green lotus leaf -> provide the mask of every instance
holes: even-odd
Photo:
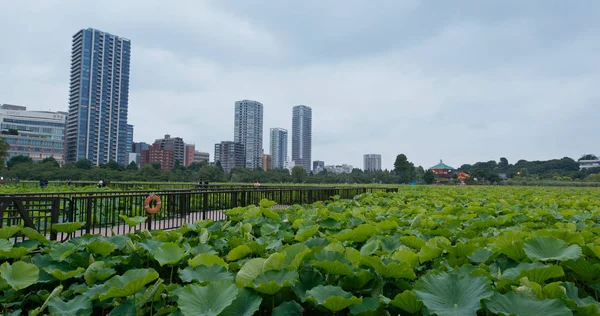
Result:
[[[403,236],[399,238],[400,242],[414,249],[421,249],[426,243],[426,241],[415,236]]]
[[[493,294],[487,278],[468,275],[463,276],[456,274],[450,274],[443,272],[438,275],[432,274],[427,274],[421,277],[414,286],[415,292],[417,298],[422,301],[429,311],[435,313],[440,316],[453,315],[476,315],[477,310],[481,308],[481,300],[489,297]]]
[[[353,266],[358,266],[360,263],[361,257],[362,257],[359,251],[355,249],[350,247],[346,247],[344,253],[344,258],[350,262]]]
[[[120,215],[119,217],[130,227],[134,227],[143,223],[147,221],[147,217],[146,216],[142,216],[128,217],[124,215]]]
[[[593,263],[588,260],[584,258],[581,258],[575,261],[568,261],[562,263],[565,267],[575,272],[580,279],[586,281],[590,281],[594,279],[600,278],[600,263]]]
[[[275,234],[278,232],[279,232],[280,226],[279,224],[274,224],[264,223],[260,228],[260,232],[261,236],[265,236]]]
[[[182,259],[186,257],[186,252],[177,244],[172,242],[168,242],[163,244],[154,250],[153,255],[154,259],[159,262],[160,266],[169,265],[173,265],[179,263]]]
[[[108,316],[135,316],[136,314],[136,308],[133,299],[128,299],[121,303],[117,306],[110,312]]]
[[[199,254],[202,253],[217,255],[218,255],[218,251],[217,253],[212,246],[206,244],[202,244],[202,243],[196,246],[191,248],[191,252],[194,256]]]
[[[81,295],[75,297],[69,301],[65,302],[58,297],[54,297],[48,301],[48,309],[52,315],[74,315],[79,316],[86,315],[91,315],[92,311],[92,302],[86,297]]]
[[[385,236],[381,241],[381,249],[389,254],[393,253],[394,252],[400,248],[402,244],[400,240],[398,238],[390,236]]]
[[[207,244],[210,239],[211,235],[210,233],[206,228],[202,228],[200,232],[199,237],[200,244]]]
[[[345,252],[345,248],[343,244],[339,242],[335,242],[329,244],[323,248],[323,251],[329,251],[333,252],[344,253]]]
[[[579,290],[575,283],[570,282],[566,282],[563,284],[565,291],[564,293],[567,298],[565,302],[571,306],[576,308],[581,315],[600,315],[600,303],[593,298],[589,296],[582,298],[579,297]]]
[[[320,285],[306,292],[306,300],[324,307],[331,311],[336,312],[353,305],[362,303],[362,298],[357,298],[350,293],[343,290],[341,287],[329,285],[325,286]]]
[[[389,302],[390,304],[399,308],[411,314],[415,314],[423,309],[423,302],[418,300],[415,294],[409,290],[405,290],[405,291],[397,295],[394,299]]]
[[[235,261],[245,257],[250,254],[254,252],[252,250],[249,246],[245,245],[241,245],[236,247],[229,252],[227,256],[227,260],[230,261]]]
[[[376,273],[385,278],[402,278],[413,279],[417,277],[414,272],[408,263],[404,262],[391,262],[386,265],[379,257],[371,256],[367,256],[361,258],[361,264],[368,266],[374,269]]]
[[[375,278],[375,274],[369,270],[364,269],[364,270],[361,269],[352,275],[341,278],[337,285],[338,285],[347,290],[360,290],[367,285],[367,283]]]
[[[61,262],[68,258],[78,247],[77,245],[70,243],[66,242],[68,243],[62,243],[53,245],[49,253],[50,256],[53,260]]]
[[[317,233],[319,229],[319,225],[313,225],[309,226],[301,227],[296,233],[294,239],[301,242],[305,241],[311,238]]]
[[[352,275],[353,273],[350,262],[347,260],[343,254],[337,252],[325,251],[321,251],[314,254],[314,260],[311,262],[313,266],[318,267],[324,270],[327,274],[344,275]]]
[[[44,272],[45,271],[57,279],[57,280],[62,281],[70,279],[75,277],[85,271],[85,269],[81,267],[78,267],[78,268],[74,270],[70,270],[69,267],[65,267],[61,265],[56,266],[43,268]]]
[[[64,286],[60,285],[56,287],[55,287],[53,291],[47,295],[47,297],[42,305],[30,311],[30,316],[36,316],[43,312],[45,310],[48,305],[49,301],[61,294],[63,287]],[[39,291],[38,294],[39,294],[44,291]],[[20,315],[22,314],[17,314]]]
[[[379,249],[380,243],[380,241],[376,239],[372,239],[363,245],[363,247],[361,247],[360,252],[361,255],[370,255],[372,254]]]
[[[8,239],[12,237],[16,234],[21,231],[21,227],[17,226],[6,226],[1,228],[0,229],[0,239]]]
[[[304,260],[304,259],[311,251],[307,245],[301,243],[297,243],[286,248],[281,252],[286,256],[283,262],[283,266],[287,267],[293,270],[297,270]]]
[[[321,274],[314,270],[310,270],[306,271],[302,271],[299,275],[299,282],[297,282],[293,288],[294,293],[298,296],[302,302],[306,302],[306,293],[307,291],[320,285],[327,285],[327,284],[324,278]]]
[[[280,270],[283,268],[285,259],[285,254],[281,253],[273,253],[267,258],[263,264],[263,271],[276,270]]]
[[[349,308],[351,315],[372,316],[379,315],[378,310],[380,303],[380,299],[373,297],[366,297],[362,299],[362,303],[349,306]]]
[[[20,261],[16,261],[12,265],[5,261],[0,267],[0,276],[16,291],[26,288],[36,283],[39,278],[39,270],[37,266],[33,264]]]
[[[89,243],[85,246],[88,250],[91,253],[98,254],[102,256],[107,256],[115,250],[115,245],[112,244],[106,241],[99,240],[95,240],[95,241]]]
[[[52,224],[52,230],[59,233],[65,233],[69,234],[74,232],[82,228],[85,224],[85,222],[65,222],[63,223],[56,223]]]
[[[472,252],[472,254],[467,257],[471,262],[479,264],[480,263],[484,263],[491,257],[492,253],[490,250],[484,248],[480,248]]]
[[[278,292],[285,287],[292,287],[295,283],[298,278],[298,274],[296,271],[288,270],[282,270],[278,271],[272,270],[271,271],[267,271],[260,275],[256,277],[253,281],[253,286],[256,291],[268,295],[272,295]]]
[[[566,298],[566,290],[562,282],[558,281],[560,282],[555,282],[545,285],[542,290],[543,294],[543,298],[548,299],[561,299]]]
[[[206,286],[202,287],[194,284],[190,284],[184,287],[179,294],[177,302],[180,309],[183,315],[198,316],[217,316],[227,308],[237,297],[239,293],[235,284],[229,281],[218,281],[220,282],[211,283]]]
[[[204,265],[209,266],[216,265],[221,266],[227,269],[228,267],[227,263],[222,259],[216,255],[206,253],[202,253],[197,255],[193,258],[188,261],[188,265],[192,267],[195,267],[200,265]]]
[[[546,300],[535,300],[524,296],[518,295],[513,292],[509,292],[503,295],[499,293],[495,293],[486,304],[487,309],[496,314],[522,316],[532,316],[536,315],[551,316],[569,316],[573,315],[572,311],[568,308],[565,305],[562,301],[554,299]]]
[[[28,227],[23,227],[19,230],[21,230],[21,234],[22,234],[30,240],[37,240],[43,242],[48,242],[48,240],[45,236],[41,234],[36,230],[32,228]]]
[[[107,279],[116,273],[115,269],[105,267],[105,263],[102,261],[96,261],[91,263],[88,267],[84,273],[84,279],[87,285],[91,286],[97,281],[103,281]]]
[[[20,259],[26,255],[30,252],[30,249],[23,247],[15,247],[7,251],[1,250],[0,251],[0,257],[4,257],[14,259]],[[2,240],[4,239],[0,239],[0,241]]]
[[[395,251],[392,256],[393,259],[403,262],[407,262],[411,267],[417,267],[419,264],[419,256],[415,253],[412,251],[408,249],[401,249],[396,251]]]
[[[153,254],[154,251],[163,244],[165,243],[163,242],[158,240],[150,239],[145,239],[142,241],[136,244],[145,250],[150,254]]]
[[[352,230],[352,234],[350,238],[349,239],[355,242],[364,242],[370,238],[376,233],[378,232],[377,228],[375,226],[368,224],[362,224]]]
[[[104,284],[105,292],[99,296],[100,301],[115,297],[126,297],[134,294],[141,290],[145,285],[155,280],[159,277],[158,273],[153,269],[134,269],[126,271],[122,276],[115,276],[110,279]]]
[[[236,283],[238,287],[251,287],[253,282],[259,275],[263,273],[263,265],[266,260],[262,258],[255,258],[249,260],[243,265],[239,271],[236,276]]]
[[[13,243],[6,239],[0,239],[0,251],[5,252],[6,252],[10,251],[13,247]]]
[[[578,260],[582,255],[582,250],[580,246],[574,245],[567,246],[566,242],[558,238],[546,236],[537,236],[526,241],[523,248],[527,256],[532,260],[546,261],[553,260],[563,261],[570,260]]]
[[[203,285],[213,282],[223,280],[234,281],[234,275],[226,269],[220,266],[216,265],[209,266],[201,265],[194,268],[188,266],[184,270],[179,269],[178,274],[182,281],[187,282],[191,282],[196,281]]]
[[[263,299],[251,289],[243,288],[238,289],[238,295],[234,300],[231,305],[227,306],[218,316],[252,316],[258,310]]]
[[[506,231],[500,236],[495,239],[494,246],[498,251],[500,253],[504,254],[515,261],[519,262],[526,258],[526,254],[523,248],[523,239],[527,237],[529,233],[518,231]]]
[[[259,206],[262,208],[270,208],[278,203],[269,200],[267,199],[261,199],[259,203]]]
[[[273,309],[271,316],[302,316],[304,311],[303,307],[301,305],[294,301],[290,301],[282,303],[280,305]]]

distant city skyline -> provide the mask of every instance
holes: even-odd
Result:
[[[488,2],[421,2],[389,1],[377,6],[354,0],[344,1],[343,14],[333,16],[329,13],[340,8],[337,3],[309,1],[292,7],[273,1],[260,6],[238,1],[201,1],[178,4],[161,1],[111,1],[107,2],[42,2],[32,7],[20,1],[4,1],[0,15],[6,27],[0,29],[0,35],[11,48],[0,50],[0,103],[23,105],[32,111],[68,111],[72,34],[89,27],[132,40],[131,75],[127,122],[135,127],[133,140],[149,142],[165,134],[177,135],[212,155],[214,143],[232,139],[231,103],[246,98],[264,103],[263,127],[283,127],[291,134],[290,107],[302,103],[314,109],[312,159],[361,167],[364,153],[382,153],[382,169],[392,169],[396,154],[403,153],[416,165],[432,166],[441,158],[451,166],[506,157],[511,164],[521,159],[532,161],[565,157],[579,158],[583,153],[599,152],[594,140],[597,129],[600,69],[594,54],[600,47],[598,38],[600,1],[570,2],[547,0]],[[269,132],[263,128],[263,150],[268,152]],[[31,21],[44,26],[32,28]]]

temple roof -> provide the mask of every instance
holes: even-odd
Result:
[[[443,163],[441,159],[440,162],[440,163],[436,165],[431,167],[430,169],[454,169],[454,168]]]

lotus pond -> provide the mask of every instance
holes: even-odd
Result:
[[[89,235],[61,243],[49,241],[31,229],[16,227],[0,228],[0,304],[4,315],[271,315],[496,315],[600,315],[598,296],[600,289],[600,190],[594,189],[480,187],[405,187],[397,193],[365,194],[353,199],[273,210],[269,201],[263,200],[260,206],[228,210],[229,221],[192,223],[172,231],[138,231],[128,235],[105,237]],[[26,236],[27,240],[12,244],[11,237]]]

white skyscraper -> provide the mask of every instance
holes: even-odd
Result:
[[[280,128],[270,128],[270,154],[272,158],[272,167],[275,169],[283,169],[285,165],[285,161],[287,156],[287,151],[288,133],[286,129]]]
[[[235,101],[234,126],[234,142],[241,143],[245,149],[245,167],[252,169],[262,168],[263,140],[263,106],[260,102],[249,100]]]

